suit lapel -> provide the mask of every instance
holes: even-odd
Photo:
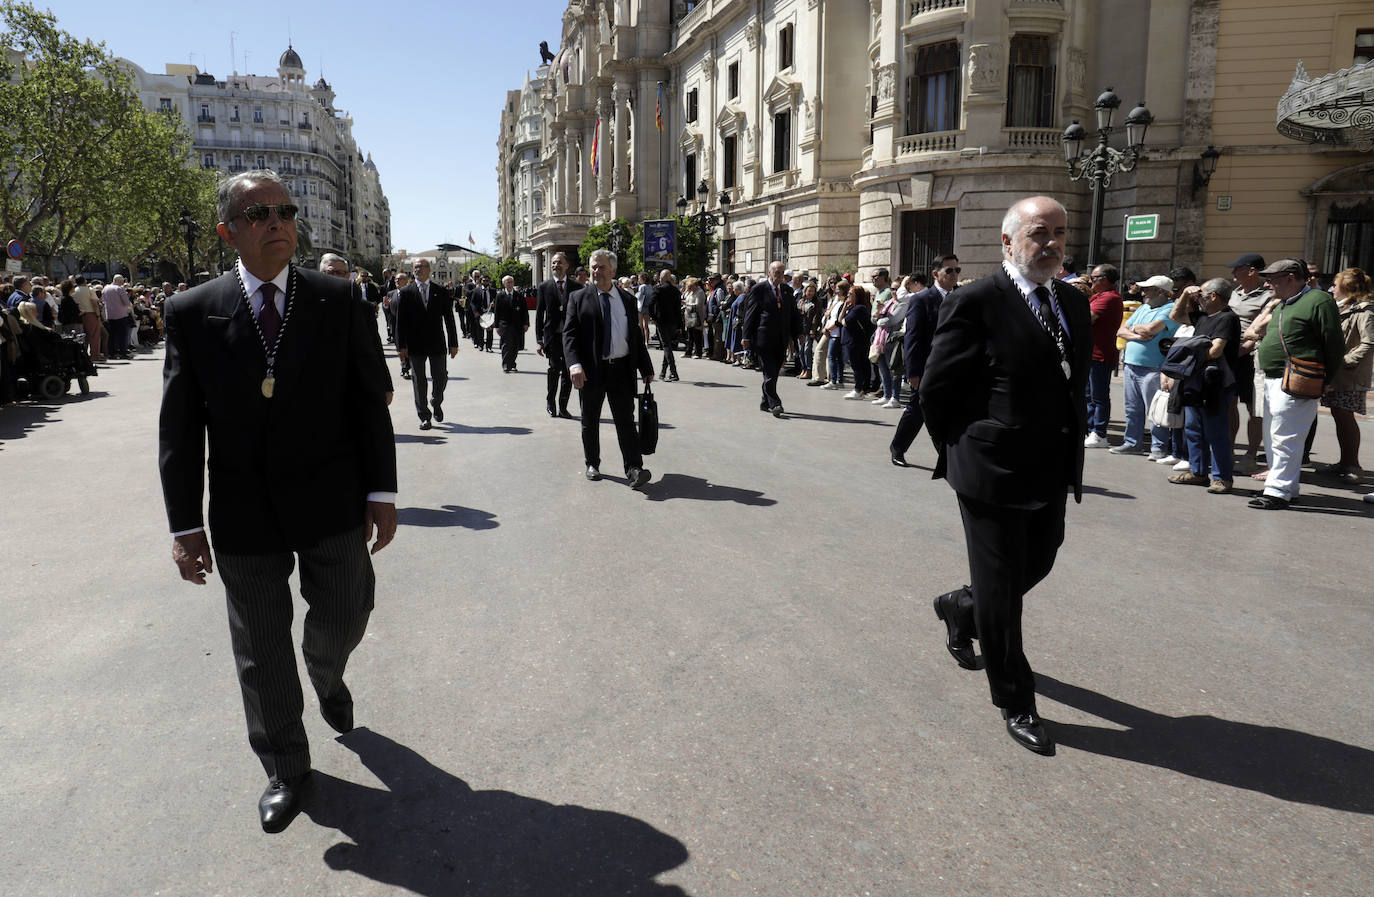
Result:
[[[293,266],[291,277],[290,309],[283,327],[274,373],[283,388],[292,386],[300,379],[314,341],[318,311],[323,299],[313,294],[305,279]]]

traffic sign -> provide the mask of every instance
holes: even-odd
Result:
[[[10,259],[17,260],[22,259],[24,252],[23,244],[17,240],[10,240],[7,245],[6,250],[7,255]]]
[[[9,273],[18,273],[22,272],[22,264],[18,259],[8,258],[5,261],[5,270]]]
[[[1127,216],[1125,224],[1126,230],[1125,240],[1136,241],[1152,240],[1157,239],[1159,214],[1149,214],[1147,215],[1139,215]]]

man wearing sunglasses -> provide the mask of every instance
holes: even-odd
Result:
[[[226,590],[230,633],[252,746],[270,781],[259,802],[260,822],[266,832],[282,831],[297,814],[309,782],[311,755],[302,718],[303,701],[292,640],[291,573],[299,562],[302,597],[310,607],[304,622],[303,657],[325,721],[339,733],[353,728],[353,700],[343,676],[350,654],[363,637],[374,600],[375,577],[366,543],[376,534],[372,554],[386,546],[396,534],[396,461],[374,321],[346,281],[290,265],[297,246],[296,209],[276,172],[258,169],[227,177],[217,190],[218,234],[240,254],[233,270],[166,301],[166,354],[161,412],[159,464],[176,565],[183,579],[202,586],[217,565]],[[209,448],[209,528],[215,542],[213,560],[203,513],[207,439]]]
[[[958,257],[950,253],[941,256],[932,271],[932,286],[920,291],[908,300],[905,318],[905,334],[903,340],[903,363],[907,380],[912,390],[912,397],[898,421],[890,447],[890,457],[893,464],[900,467],[910,466],[904,456],[924,424],[924,416],[917,395],[926,360],[929,355],[940,306],[946,296],[956,288],[961,270]]]

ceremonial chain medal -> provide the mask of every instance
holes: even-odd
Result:
[[[237,264],[235,270],[245,302],[248,306],[253,322],[266,356],[266,374],[261,384],[261,392],[264,398],[271,399],[274,393],[275,384],[274,367],[276,350],[280,343],[290,319],[296,283],[296,268],[291,264],[284,301],[285,311],[274,345],[268,346],[257,317],[252,314],[251,302]]]

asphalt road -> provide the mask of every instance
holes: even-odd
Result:
[[[155,467],[160,351],[103,369],[89,398],[0,411],[3,485],[0,642],[0,895],[858,895],[1367,895],[1374,891],[1374,615],[1369,562],[1374,505],[1309,475],[1302,507],[1280,513],[1246,509],[1245,498],[1168,484],[1158,464],[1090,452],[1084,503],[1069,508],[1067,541],[1053,575],[1028,598],[1024,634],[1059,755],[1036,757],[1006,737],[981,672],[960,671],[946,653],[929,599],[967,579],[956,500],[928,471],[934,455],[923,434],[902,470],[889,465],[886,448],[897,414],[783,379],[784,420],[758,413],[758,375],[703,360],[679,360],[682,381],[656,388],[665,427],[643,494],[624,486],[608,422],[603,482],[584,481],[577,422],[545,417],[541,359],[526,351],[514,376],[467,343],[453,363],[446,422],[422,434],[404,390],[393,405],[400,470],[400,535],[377,559],[377,611],[348,671],[360,729],[339,738],[322,722],[307,687],[306,716],[320,782],[306,812],[283,835],[263,835],[255,811],[265,779],[246,742],[218,578],[198,588],[176,578]],[[1332,423],[1323,417],[1317,460],[1334,460]]]

